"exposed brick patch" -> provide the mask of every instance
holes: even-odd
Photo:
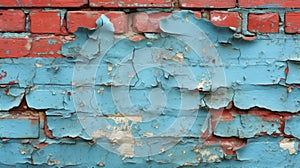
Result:
[[[24,32],[25,30],[25,15],[23,11],[21,10],[0,10],[0,32]]]
[[[194,17],[198,19],[200,19],[202,17],[202,13],[199,11],[193,11],[194,13]]]
[[[39,36],[37,37],[33,37],[32,40],[32,46],[30,52],[30,57],[62,57],[61,52],[61,47],[64,43],[61,36]]]
[[[300,12],[288,12],[287,14],[286,12],[285,19],[285,32],[288,33],[300,33]]]
[[[27,38],[0,38],[0,58],[16,58],[23,57],[29,54],[30,48],[31,50],[31,44],[29,39]]]
[[[5,7],[79,7],[85,5],[89,1],[85,0],[1,0],[0,5],[0,6]]]
[[[263,14],[249,14],[248,23],[248,31],[252,32],[265,33],[278,33],[279,29],[279,15],[276,13],[267,13]]]
[[[242,23],[242,19],[239,13],[237,12],[218,11],[217,11],[214,11],[210,12],[210,21],[214,24],[218,26],[234,27],[235,28],[240,32],[241,31]]]
[[[37,11],[35,10],[30,12],[30,32],[33,33],[60,33],[61,31],[61,19],[60,12],[58,11]]]
[[[115,8],[136,8],[141,7],[145,8],[154,7],[158,7],[167,8],[172,7],[172,1],[170,0],[150,0],[146,1],[142,0],[134,0],[136,1],[128,0],[119,1],[117,0],[90,0],[90,6],[92,7],[96,7]]]
[[[140,12],[140,13],[135,14],[133,18],[133,31],[136,32],[161,32],[160,28],[159,23],[161,19],[165,18],[171,14],[172,13],[165,13],[159,12],[161,13],[156,13],[148,14],[144,12]]]
[[[128,19],[127,15],[123,12],[111,11],[113,12],[105,11],[69,11],[67,15],[67,25],[68,31],[72,33],[76,31],[78,27],[95,28],[97,27],[96,22],[97,19],[103,14],[105,14],[110,19],[114,26],[116,34],[117,33],[126,33],[128,29]]]
[[[232,8],[236,6],[236,1],[234,0],[180,0],[179,3],[180,3],[180,7],[187,8]]]
[[[238,0],[239,4],[241,7],[250,8],[299,8],[300,6],[300,1],[290,0],[271,0],[273,1],[267,0],[269,1],[263,0]]]

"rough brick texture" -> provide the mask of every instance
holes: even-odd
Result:
[[[111,21],[114,25],[115,31],[117,33],[126,33],[128,29],[128,20],[127,15],[123,12],[118,12],[98,11],[69,11],[67,15],[67,27],[69,32],[74,33],[77,29],[78,27],[95,28],[97,27],[96,22],[97,19],[103,14],[105,14]]]
[[[163,8],[172,6],[172,1],[170,0],[147,0],[149,1],[141,0],[125,0],[121,1],[115,0],[90,0],[90,6],[92,7],[96,7],[115,8],[136,8],[140,7],[144,8],[151,7],[161,7]]]
[[[234,8],[236,5],[236,1],[234,0],[179,0],[180,6],[184,8]]]
[[[64,43],[62,37],[58,36],[38,36],[32,38],[32,42],[30,52],[30,57],[61,57],[61,47]]]
[[[144,12],[142,12],[134,14],[133,19],[133,31],[138,32],[161,32],[160,28],[159,23],[161,19],[165,18],[171,14],[169,13],[156,13],[148,14]]]
[[[285,26],[285,32],[288,33],[300,33],[300,13],[293,12],[289,12],[285,14],[285,21],[286,19]]]
[[[31,44],[28,38],[0,38],[0,47],[1,45],[0,52],[0,58],[14,58],[23,57],[29,54],[29,51],[31,47]]]
[[[299,1],[289,0],[239,0],[239,4],[241,7],[250,8],[300,8],[300,3]]]
[[[210,21],[214,24],[218,26],[220,26],[233,27],[237,29],[237,31],[241,31],[242,24],[242,20],[240,14],[237,12],[231,12],[217,11],[214,11],[210,12]]]
[[[25,30],[25,15],[23,11],[21,10],[0,10],[0,32],[24,32]]]
[[[79,7],[84,5],[87,4],[87,0],[3,0],[0,2],[0,6],[5,7]]]
[[[61,19],[60,12],[58,11],[31,11],[30,14],[30,29],[31,33],[60,33],[61,31]]]
[[[249,14],[248,23],[248,29],[250,32],[267,33],[277,33],[279,29],[279,15],[275,13],[268,13],[264,14]]]

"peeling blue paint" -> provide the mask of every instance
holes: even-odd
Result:
[[[214,131],[214,134],[221,137],[231,137],[248,138],[252,138],[263,133],[268,133],[266,134],[270,135],[273,133],[280,133],[279,130],[280,126],[280,122],[279,120],[269,121],[263,121],[261,117],[254,116],[250,115],[243,114],[241,115],[236,115],[234,120],[232,121],[226,121],[218,122]]]
[[[47,117],[48,129],[52,131],[52,135],[57,138],[61,138],[68,137],[73,138],[80,137],[87,140],[91,140],[93,138],[86,134],[86,133],[82,127],[79,120],[77,116],[73,116],[68,118],[65,118],[57,116],[49,116]]]
[[[131,41],[125,37],[114,38],[113,27],[107,17],[103,16],[97,20],[98,28],[91,30],[80,27],[76,32],[76,41],[63,45],[62,54],[67,58],[42,58],[0,59],[0,70],[7,72],[6,77],[0,80],[0,112],[0,131],[0,166],[41,167],[94,167],[98,166],[115,167],[139,167],[143,166],[164,167],[194,166],[223,167],[253,167],[253,164],[275,166],[294,166],[298,164],[298,140],[294,138],[272,137],[265,137],[261,134],[280,133],[280,120],[265,121],[260,117],[248,114],[236,114],[233,121],[215,121],[215,129],[213,133],[210,109],[221,109],[233,105],[241,109],[247,110],[254,107],[264,108],[272,111],[294,113],[300,111],[299,89],[289,84],[299,84],[298,70],[299,72],[300,50],[298,46],[299,35],[257,35],[256,41],[244,41],[228,29],[214,26],[207,21],[194,18],[194,14],[188,11],[176,12],[171,16],[161,21],[162,34],[147,34],[144,40],[137,42]],[[218,138],[235,137],[239,139],[249,138],[246,146],[240,149],[229,149],[237,152],[230,157],[224,150],[223,141],[205,145],[205,134],[212,134]],[[24,96],[29,107],[40,111],[38,119],[17,119],[5,118],[11,114],[7,112],[20,104]],[[285,121],[284,133],[299,138],[300,134],[297,130],[298,116]],[[10,140],[6,138],[25,138],[22,140]],[[116,134],[106,133],[115,130]],[[157,142],[158,146],[150,146]],[[98,110],[102,113],[92,113]],[[5,129],[11,126],[11,130]],[[7,154],[13,154],[14,158]]]
[[[294,61],[288,61],[288,67],[289,73],[288,71],[286,82],[289,84],[296,84],[300,83],[300,79],[299,75],[300,71],[300,62]]]
[[[14,107],[20,106],[19,105],[22,99],[25,95],[25,89],[13,87],[3,88],[0,87],[0,101],[1,99],[0,107],[0,111],[7,111]]]
[[[241,109],[249,109],[255,107],[259,107],[267,109],[274,111],[283,112],[288,112],[295,113],[299,111],[300,109],[300,105],[299,101],[300,99],[298,95],[299,95],[300,88],[295,88],[290,92],[289,92],[287,87],[279,85],[266,86],[252,85],[240,85],[242,86],[238,86],[236,90],[235,89],[234,102],[235,106]]]
[[[38,120],[22,119],[0,119],[0,137],[3,138],[38,138],[39,136],[39,124]]]
[[[289,119],[285,122],[285,126],[284,131],[287,135],[291,135],[297,138],[300,138],[300,130],[298,129],[299,127],[299,123],[300,117],[298,116],[294,116],[290,119]]]

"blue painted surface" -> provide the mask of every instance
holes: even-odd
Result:
[[[300,132],[298,128],[299,128],[299,118],[300,120],[299,116],[293,116],[292,118],[288,119],[285,123],[285,132],[287,135],[291,135],[297,138],[299,138],[300,136]]]
[[[288,66],[289,72],[287,76],[286,82],[289,84],[298,84],[300,79],[299,75],[300,67],[299,62],[295,61],[288,61]]]
[[[0,137],[3,138],[38,138],[39,136],[39,125],[38,120],[22,119],[1,119],[0,122]]]
[[[0,98],[1,102],[0,111],[3,111],[11,109],[11,108],[16,107],[20,104],[22,97],[24,97],[25,90],[21,88],[11,87],[7,87],[9,88],[0,88]]]
[[[231,137],[248,138],[252,138],[263,133],[268,133],[266,134],[270,135],[273,133],[279,133],[280,124],[280,120],[270,121],[265,121],[260,117],[249,115],[244,114],[240,115],[236,115],[234,120],[230,121],[218,122],[214,131],[214,134],[221,137]]]
[[[283,112],[285,111],[293,113],[297,112],[300,110],[299,99],[299,88],[295,87],[291,92],[289,92],[287,87],[279,85],[267,86],[244,85],[242,85],[237,87],[234,98],[234,104],[239,108],[244,109],[248,109],[254,107],[259,107],[268,109],[274,111]]]
[[[0,145],[0,166],[35,167],[94,167],[98,166],[115,167],[176,167],[180,166],[219,167],[253,167],[253,165],[294,166],[298,164],[298,139],[290,138],[262,136],[262,132],[267,134],[280,133],[280,120],[266,121],[261,117],[248,114],[237,114],[234,120],[216,122],[210,115],[212,109],[229,108],[231,103],[244,111],[254,107],[259,107],[278,112],[295,113],[299,111],[299,88],[295,87],[290,91],[290,84],[298,84],[299,58],[298,35],[275,35],[259,36],[254,42],[235,38],[229,29],[217,27],[206,21],[195,19],[191,12],[175,12],[172,17],[161,21],[161,27],[164,32],[155,39],[147,38],[139,42],[133,42],[126,38],[114,39],[112,24],[104,17],[98,20],[99,29],[91,30],[80,28],[76,33],[76,41],[63,45],[62,52],[67,58],[40,58],[0,59],[0,70],[7,71],[7,77],[0,80],[0,84],[5,86],[0,88],[0,111],[7,111],[19,105],[24,95],[29,108],[39,110],[39,120],[32,125],[31,120],[8,119],[4,117],[0,119],[0,137],[11,138],[24,138],[23,140],[3,139]],[[240,149],[229,149],[237,152],[233,157],[227,154],[223,145],[227,137],[249,138],[246,145]],[[285,133],[299,138],[300,134],[297,130],[298,117],[293,117],[285,122]],[[216,142],[205,138],[205,133],[223,139]],[[12,125],[17,129],[6,130],[8,125]],[[13,85],[6,86],[9,82],[17,82]],[[287,66],[290,70],[286,76],[285,72]],[[178,25],[187,26],[179,30]],[[215,121],[216,123],[214,133],[212,129]],[[48,131],[46,136],[45,121]]]

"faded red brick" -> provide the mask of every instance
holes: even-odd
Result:
[[[64,39],[60,36],[39,36],[37,37],[33,37],[32,40],[32,44],[29,56],[32,57],[62,57],[61,52],[61,48],[64,43],[63,40]]]
[[[76,31],[78,27],[95,28],[97,27],[96,23],[95,23],[98,18],[103,14],[104,14],[110,19],[114,26],[116,34],[117,33],[126,33],[128,30],[128,19],[127,15],[123,12],[111,11],[113,12],[105,11],[71,11],[67,13],[67,25],[68,31],[72,33]]]
[[[133,31],[136,32],[161,32],[160,26],[159,23],[161,19],[168,17],[171,13],[162,13],[164,12],[154,13],[148,14],[144,12],[138,12],[140,13],[136,13],[133,17]]]
[[[277,33],[279,30],[279,15],[276,13],[267,13],[263,14],[249,14],[248,21],[248,31],[252,32],[265,33]]]
[[[239,0],[238,2],[241,7],[248,8],[272,8],[270,7],[277,8],[300,8],[300,1],[294,0]]]
[[[285,32],[288,33],[300,33],[300,12],[296,13],[297,12],[288,12],[287,14],[286,12],[285,19]]]
[[[30,31],[33,33],[60,33],[61,31],[61,21],[60,12],[58,11],[33,11],[31,12],[30,13]]]
[[[236,28],[239,33],[241,31],[242,23],[242,19],[239,13],[237,12],[218,11],[213,11],[211,12],[210,13],[210,19],[212,23],[218,26],[232,27]]]
[[[86,0],[1,0],[0,2],[0,6],[5,7],[80,7],[87,4],[88,1]]]
[[[0,32],[24,32],[25,30],[25,15],[23,11],[21,10],[0,10]]]
[[[179,0],[180,7],[187,8],[234,8],[236,5],[236,0]]]
[[[148,8],[155,7],[164,8],[168,8],[172,7],[172,0],[133,0],[121,0],[123,1],[115,0],[90,0],[90,6],[92,7],[96,7],[115,8],[138,8],[143,7]]]
[[[0,38],[0,58],[18,58],[27,56],[29,53],[31,46],[30,40],[27,38]]]

